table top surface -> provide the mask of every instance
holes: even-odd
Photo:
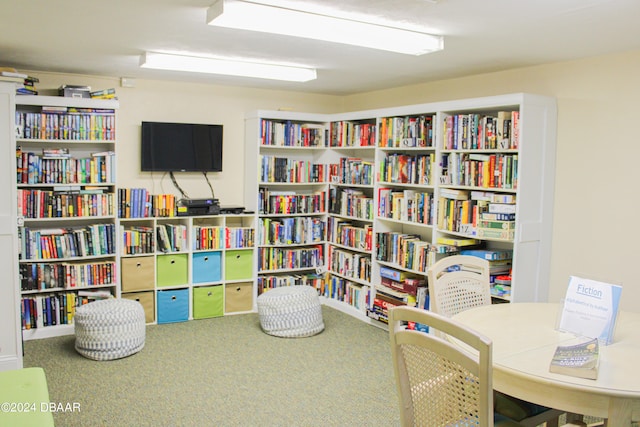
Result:
[[[576,344],[587,339],[556,330],[561,308],[561,304],[545,303],[510,303],[484,306],[468,310],[454,316],[455,319],[490,338],[493,342],[493,358],[494,370],[501,370],[510,374],[525,377],[529,380],[552,384],[556,387],[585,391],[610,396],[624,397],[636,399],[640,398],[640,370],[637,365],[640,358],[640,313],[630,312],[619,312],[613,343],[606,346],[600,345],[600,362],[597,381],[565,375],[549,373],[549,364],[557,346]]]

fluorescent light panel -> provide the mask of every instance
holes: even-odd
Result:
[[[219,0],[207,9],[207,23],[210,25],[285,35],[360,46],[370,48],[415,55],[420,55],[443,49],[443,38],[439,36],[397,28],[302,11],[239,0]]]
[[[192,56],[188,55],[147,52],[141,56],[140,67],[166,70],[181,71],[238,76],[279,80],[303,82],[316,79],[316,70],[308,68],[233,60]]]

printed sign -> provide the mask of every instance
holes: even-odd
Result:
[[[597,338],[604,346],[612,342],[619,307],[619,303],[622,289],[620,286],[583,278],[571,276],[560,319],[559,330],[590,338]]]

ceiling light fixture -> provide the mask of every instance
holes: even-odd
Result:
[[[189,55],[146,52],[141,56],[140,67],[166,70],[181,71],[238,76],[289,81],[304,82],[316,79],[316,70],[309,68],[246,61],[194,56]]]
[[[278,34],[353,45],[407,54],[420,55],[444,49],[443,37],[435,35],[398,28],[320,14],[240,0],[217,0],[207,11],[207,21],[208,25]]]

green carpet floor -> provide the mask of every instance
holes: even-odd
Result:
[[[323,307],[325,331],[313,337],[292,339],[272,337],[261,332],[257,313],[163,325],[148,325],[144,350],[124,359],[102,362],[86,359],[75,352],[73,335],[25,342],[24,366],[43,366],[48,380],[51,401],[63,407],[80,407],[79,411],[54,413],[55,424],[61,427],[86,426],[399,426],[399,414],[387,332],[331,308]]]

